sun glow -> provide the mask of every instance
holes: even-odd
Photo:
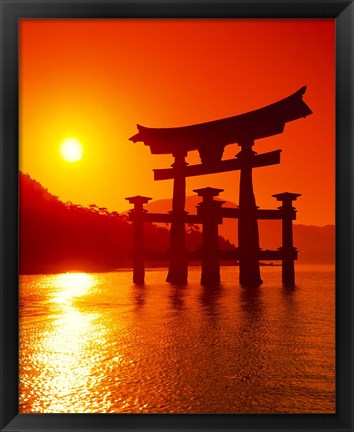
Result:
[[[61,304],[61,306],[66,305],[71,305],[72,301],[76,298],[80,297],[88,293],[91,288],[95,285],[95,279],[90,275],[83,273],[67,273],[56,276],[54,282],[54,286],[58,289],[53,298],[54,302]]]
[[[60,153],[62,157],[65,161],[73,163],[78,161],[82,159],[83,153],[83,149],[82,145],[78,139],[74,138],[67,138],[61,143],[60,148]]]

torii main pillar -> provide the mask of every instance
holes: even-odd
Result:
[[[187,284],[188,270],[187,253],[185,245],[185,207],[186,183],[185,168],[187,164],[185,161],[186,152],[180,150],[174,153],[175,160],[172,166],[174,173],[173,195],[172,206],[172,217],[170,235],[170,260],[169,269],[166,281],[176,285],[183,285]]]
[[[238,238],[239,260],[239,280],[241,285],[248,287],[261,285],[263,282],[260,276],[259,259],[259,238],[257,216],[257,208],[253,190],[252,175],[252,164],[255,153],[252,149],[253,144],[253,140],[246,139],[239,143],[241,150],[237,157],[242,162],[240,182],[239,203]]]

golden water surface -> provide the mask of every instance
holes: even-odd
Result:
[[[20,277],[20,413],[277,413],[335,413],[334,266],[297,266],[297,287],[290,291],[281,287],[281,267],[262,267],[263,285],[258,289],[243,289],[237,283],[237,268],[227,267],[222,269],[222,286],[212,291],[199,286],[199,269],[193,267],[189,274],[189,284],[185,287],[175,287],[165,283],[166,271],[157,269],[146,272],[146,287],[132,286],[130,271],[98,274],[72,273],[56,275],[28,275]]]

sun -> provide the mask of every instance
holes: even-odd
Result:
[[[83,155],[83,147],[80,141],[75,138],[67,138],[61,143],[60,148],[60,153],[63,159],[68,162],[72,163],[77,162],[82,159]]]

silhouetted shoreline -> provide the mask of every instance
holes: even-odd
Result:
[[[129,253],[132,248],[132,227],[125,213],[110,212],[93,204],[88,207],[62,202],[39,183],[26,174],[20,173],[19,177],[20,189],[20,274],[53,274],[76,271],[91,272],[107,272],[132,268],[132,263],[129,259]],[[323,227],[294,225],[295,244],[299,249],[299,263],[316,264],[334,264],[334,226]],[[169,231],[164,226],[145,223],[145,244],[148,251],[154,250],[167,251],[169,247]],[[187,226],[186,247],[193,252],[201,245],[201,232],[197,225]],[[234,245],[223,237],[219,237],[219,246],[221,250],[233,249]],[[146,268],[166,267],[167,260],[152,262],[146,259]],[[162,208],[154,209],[165,212],[169,201],[165,200]],[[235,261],[225,262],[221,261],[221,265],[235,265]],[[191,265],[200,265],[200,263],[191,261]],[[158,202],[150,204],[162,207]],[[263,229],[262,233],[267,234],[267,230]]]
[[[87,207],[70,203],[64,203],[28,175],[21,172],[19,176],[20,190],[20,274],[38,274],[59,273],[78,270],[89,272],[107,272],[115,269],[131,267],[132,263],[129,258],[129,254],[132,249],[132,226],[126,214],[119,214],[93,204]],[[158,226],[151,223],[146,223],[144,236],[146,250],[156,250],[167,251],[169,247],[169,231],[164,227]],[[196,226],[192,225],[188,227],[186,238],[186,247],[193,252],[201,246],[201,233]],[[220,248],[226,250],[234,247],[230,242],[220,237],[219,240]]]

